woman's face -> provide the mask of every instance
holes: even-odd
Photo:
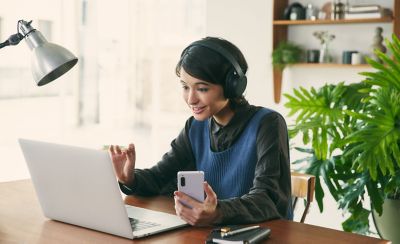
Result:
[[[181,67],[180,73],[180,77],[183,90],[183,98],[190,108],[195,119],[200,121],[205,120],[213,116],[218,123],[222,125],[226,125],[233,116],[233,112],[229,106],[229,100],[224,97],[223,87],[220,85],[218,85],[201,80],[191,76]]]

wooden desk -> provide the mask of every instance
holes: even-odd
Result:
[[[103,243],[200,243],[204,243],[206,236],[212,228],[208,227],[186,227],[145,238],[132,241],[127,239],[47,219],[43,216],[36,196],[30,180],[22,180],[12,182],[0,183],[0,243]],[[274,220],[260,224],[268,227],[272,230],[270,238],[265,242],[282,244],[289,243],[321,243],[325,244],[332,243],[388,243],[387,241],[325,228],[316,226],[283,220]],[[128,204],[171,213],[174,213],[173,203],[172,199],[164,197],[148,198],[128,197],[124,200]]]

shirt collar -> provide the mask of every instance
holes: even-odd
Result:
[[[248,103],[238,107],[237,108],[235,111],[234,115],[228,123],[227,125],[223,126],[217,123],[213,117],[212,116],[209,120],[210,130],[213,134],[217,134],[221,132],[224,128],[228,128],[232,126],[234,126],[241,122],[240,120],[242,119],[244,114],[248,113],[248,111],[250,107],[250,106]]]

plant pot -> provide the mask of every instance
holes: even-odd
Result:
[[[380,217],[376,210],[372,211],[373,220],[377,230],[381,238],[392,241],[393,244],[400,244],[400,233],[399,229],[400,223],[400,199],[396,200],[390,199],[385,199],[382,207],[383,207],[382,215]]]

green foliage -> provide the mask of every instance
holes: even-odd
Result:
[[[272,56],[272,62],[273,66],[277,68],[282,70],[288,65],[300,62],[302,59],[303,54],[303,50],[300,46],[290,42],[281,42],[275,50],[273,51]]]
[[[382,214],[382,205],[385,198],[400,199],[400,43],[399,39],[393,34],[391,42],[386,40],[387,46],[394,57],[375,51],[382,63],[368,59],[368,63],[374,68],[375,72],[366,72],[360,73],[367,78],[359,83],[346,85],[342,82],[336,85],[326,85],[318,89],[312,88],[308,90],[303,88],[294,89],[293,95],[285,94],[289,101],[284,105],[290,109],[289,116],[296,116],[296,125],[290,127],[290,136],[302,136],[304,144],[312,148],[299,150],[311,155],[294,163],[304,163],[303,167],[306,172],[317,176],[316,187],[316,199],[321,212],[323,208],[323,201],[324,193],[319,179],[324,181],[333,197],[338,203],[339,208],[351,215],[342,225],[344,230],[359,233],[366,233],[370,230],[368,218],[372,209],[364,209],[363,203],[367,193],[371,202],[371,208]]]

